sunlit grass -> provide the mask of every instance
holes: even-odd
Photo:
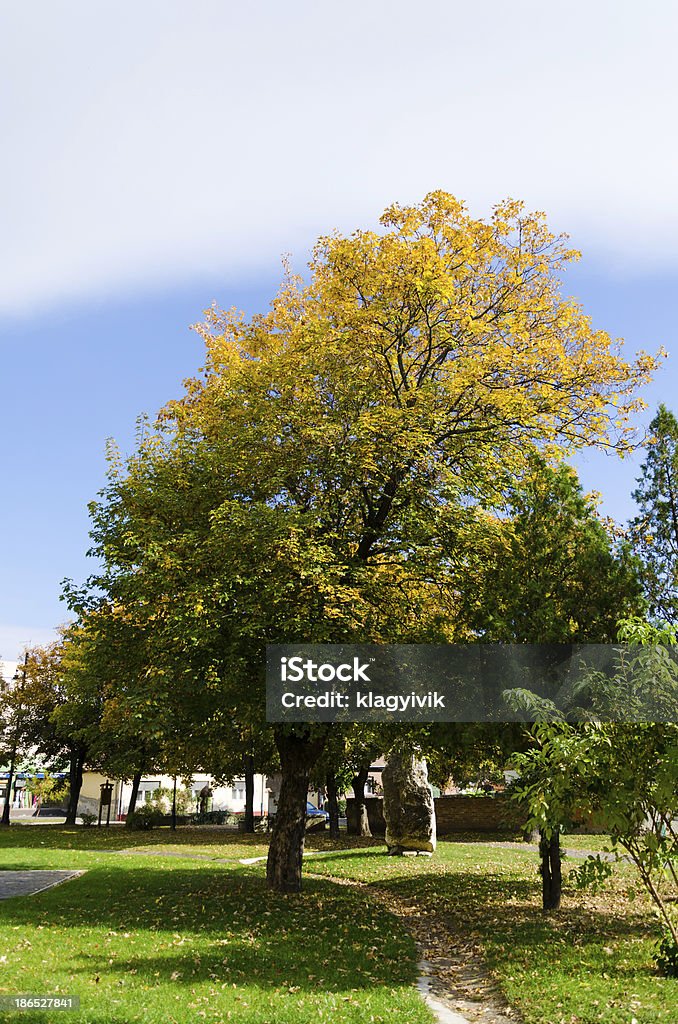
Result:
[[[309,872],[359,880],[400,902],[418,906],[431,934],[439,927],[465,944],[479,948],[507,1001],[520,1012],[526,1024],[629,1024],[635,1018],[638,1024],[675,1024],[678,1019],[678,980],[659,976],[652,959],[658,928],[650,903],[641,888],[631,865],[617,864],[613,878],[597,896],[566,885],[561,910],[555,914],[542,914],[537,856],[533,850],[441,841],[434,858],[392,858],[377,850],[330,854],[308,862]],[[565,861],[565,876],[582,861],[573,859]],[[585,848],[587,839],[598,839],[597,847],[603,845],[602,837],[577,837]]]
[[[414,932],[438,930],[480,952],[508,1001],[529,1024],[640,1024],[676,1024],[677,981],[659,976],[651,959],[658,926],[630,865],[617,865],[613,881],[597,896],[577,891],[566,882],[561,912],[547,917],[541,913],[537,855],[528,846],[495,846],[498,837],[463,836],[474,841],[441,841],[433,859],[387,857],[382,841],[344,836],[338,844],[324,834],[309,835],[304,893],[277,897],[265,888],[263,861],[247,867],[238,861],[266,855],[269,837],[211,830],[134,831],[49,827],[15,827],[0,834],[0,867],[87,869],[81,878],[30,898],[0,901],[0,992],[76,993],[83,1004],[79,1015],[53,1014],[53,1020],[114,1024],[137,1022],[242,1021],[246,1024],[291,1024],[321,1021],[379,1024],[385,1020],[420,1024],[431,1019],[414,989],[417,953],[403,922],[392,915],[403,903],[422,912],[407,919]],[[605,837],[565,836],[564,845],[579,849],[602,847]],[[50,1021],[43,1013],[16,1019]],[[565,866],[566,875],[581,862],[572,858]]]
[[[247,1024],[394,1021],[423,1024],[431,1019],[414,988],[416,957],[413,940],[366,892],[311,879],[300,896],[276,896],[266,889],[262,868],[165,856],[127,855],[119,852],[118,836],[103,837],[86,831],[49,828],[45,830],[14,828],[0,835],[3,868],[49,867],[87,869],[79,878],[32,897],[8,899],[0,903],[0,993],[68,994],[80,996],[81,1012],[66,1016],[61,1012],[22,1013],[20,1020],[95,1022],[99,1024],[243,1021]],[[228,844],[232,852],[250,854],[255,847],[239,838]],[[127,833],[127,845],[134,845],[140,834]],[[190,851],[190,842],[177,844]]]

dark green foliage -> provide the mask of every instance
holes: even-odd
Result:
[[[671,933],[667,930],[657,944],[657,952],[655,958],[658,968],[666,975],[670,977],[678,977],[678,945]]]
[[[190,820],[192,824],[199,825],[221,825],[226,823],[228,818],[237,820],[237,816],[229,813],[227,810],[213,810],[200,813],[200,812],[193,814]]]
[[[668,624],[675,624],[678,620],[678,420],[664,405],[660,406],[649,427],[652,439],[637,487],[633,494],[640,512],[630,523],[634,547],[643,564],[643,584],[653,618]]]
[[[126,827],[133,830],[144,831],[148,831],[161,824],[164,818],[162,812],[156,808],[149,806],[142,806],[142,807],[128,814],[125,823]]]
[[[553,467],[534,456],[530,471],[516,484],[509,499],[506,517],[488,538],[489,550],[482,550],[471,571],[476,583],[465,591],[469,622],[484,639],[511,642],[555,643],[575,641],[604,643],[615,641],[618,619],[640,612],[644,606],[639,564],[611,525],[598,517],[593,500],[584,494],[574,470],[566,464]]]

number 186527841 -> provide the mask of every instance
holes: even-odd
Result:
[[[79,997],[75,996],[61,995],[19,994],[9,995],[0,995],[0,1010],[6,1011],[39,1010],[78,1010],[80,1005]]]

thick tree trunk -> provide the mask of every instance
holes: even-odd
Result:
[[[142,777],[142,771],[140,770],[133,775],[132,782],[132,787],[131,794],[127,811],[128,815],[134,812],[137,803],[141,779]]]
[[[244,829],[245,833],[254,833],[255,829],[254,818],[254,760],[252,755],[245,755],[244,760],[245,800],[245,806]]]
[[[549,839],[543,830],[540,834],[539,850],[541,863],[540,872],[542,876],[542,898],[544,911],[555,910],[559,907],[561,898],[562,878],[561,862],[560,833],[555,829]]]
[[[306,827],[306,808],[310,771],[323,749],[327,734],[326,730],[313,738],[309,728],[297,733],[286,732],[280,727],[276,732],[275,737],[281,764],[281,785],[267,863],[267,885],[273,890],[285,893],[300,891],[303,853]]]
[[[84,757],[81,752],[72,753],[69,769],[69,800],[65,824],[70,825],[75,825],[77,817],[77,810],[83,779]]]
[[[333,772],[328,772],[326,778],[327,802],[327,808],[329,815],[329,833],[331,839],[338,839],[340,834],[339,831],[339,817],[338,794],[336,778]]]
[[[372,835],[369,823],[369,819],[365,799],[365,786],[368,778],[369,770],[369,765],[361,768],[352,781],[352,788],[354,793],[356,818],[357,823],[356,834],[360,836],[366,836],[368,837]]]

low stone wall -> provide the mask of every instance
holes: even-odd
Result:
[[[437,832],[439,836],[469,831],[479,832],[514,831],[522,827],[525,820],[525,814],[504,794],[498,793],[491,796],[472,796],[454,795],[437,797],[434,802],[436,815]],[[383,802],[381,798],[369,797],[366,801],[370,829],[374,835],[384,835],[386,827],[383,812]],[[349,833],[355,834],[357,830],[357,822],[354,799],[350,797],[347,801],[347,825]]]

